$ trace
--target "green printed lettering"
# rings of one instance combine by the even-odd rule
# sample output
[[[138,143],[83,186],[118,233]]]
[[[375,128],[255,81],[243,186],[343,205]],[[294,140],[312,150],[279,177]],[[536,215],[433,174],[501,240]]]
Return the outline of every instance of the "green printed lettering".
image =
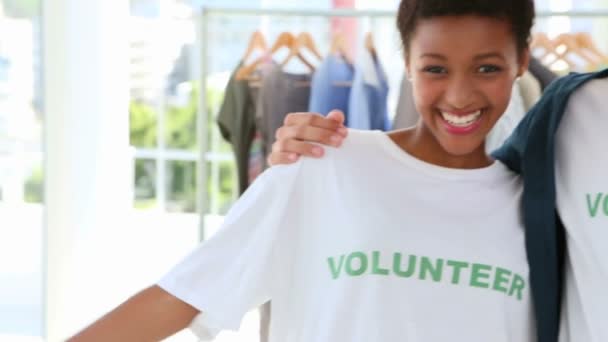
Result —
[[[592,204],[592,197],[590,193],[586,195],[587,199],[587,203],[590,215],[593,218],[595,218],[597,214],[603,195],[603,193],[600,193],[596,195],[595,202],[594,200]],[[604,202],[605,206],[606,207],[606,202],[605,204]],[[607,208],[603,208],[606,209],[608,209]]]
[[[345,276],[354,277],[379,275],[384,276],[394,276],[402,278],[415,278],[424,281],[457,285],[494,290],[519,301],[523,300],[527,284],[526,279],[510,270],[495,266],[462,261],[412,255],[396,252],[392,254],[392,269],[389,265],[388,255],[381,250],[366,252],[359,251],[326,258],[331,276],[334,280]],[[599,203],[596,199],[590,210],[601,211],[603,206],[608,206],[608,200],[603,197]],[[444,276],[443,270],[450,268],[451,275]]]
[[[525,283],[524,279],[520,276],[516,274],[515,273],[513,279],[509,293],[509,296],[512,296],[516,291],[517,293],[517,299],[521,301],[523,297],[523,293],[522,293],[525,287]]]
[[[383,275],[389,275],[389,271],[390,270],[381,268],[379,264],[380,264],[380,253],[379,251],[375,251],[373,252],[372,265],[372,274]]]
[[[393,271],[397,276],[402,277],[409,278],[414,274],[416,267],[416,263],[417,257],[414,255],[410,255],[408,259],[408,266],[406,271],[401,270],[401,265],[402,253],[395,253],[393,259]]]
[[[452,267],[453,268],[452,279],[452,284],[458,284],[460,281],[460,273],[463,268],[465,268],[469,267],[469,263],[449,260],[448,262],[447,260],[447,265]]]
[[[362,252],[354,252],[348,256],[346,264],[346,272],[351,276],[359,276],[365,273],[367,269],[368,265],[368,260],[366,255]],[[356,259],[359,260],[357,269],[353,264]]]
[[[420,279],[425,281],[427,273],[430,273],[433,281],[437,282],[441,281],[442,275],[443,264],[444,260],[442,259],[437,259],[436,263],[434,266],[430,259],[426,257],[422,257],[420,265]]]
[[[331,274],[332,274],[333,279],[337,279],[339,276],[341,272],[344,263],[345,255],[341,255],[339,261],[339,262],[336,266],[335,260],[333,257],[329,257],[328,260],[329,265]]]
[[[497,267],[495,271],[495,277],[493,285],[493,289],[500,292],[507,293],[508,289],[504,286],[508,285],[512,272],[508,270],[498,267]]]
[[[604,196],[604,213],[607,217],[608,215],[608,195]]]
[[[480,264],[473,264],[472,267],[471,277],[470,282],[470,286],[474,287],[483,288],[489,288],[489,283],[483,283],[482,280],[488,280],[490,277],[490,271],[492,270],[492,266]]]

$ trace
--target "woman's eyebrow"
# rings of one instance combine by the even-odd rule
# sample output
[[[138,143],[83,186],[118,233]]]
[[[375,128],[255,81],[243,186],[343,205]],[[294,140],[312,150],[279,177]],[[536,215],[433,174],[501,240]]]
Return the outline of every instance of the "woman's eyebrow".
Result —
[[[502,60],[505,60],[505,57],[501,54],[497,52],[491,52],[487,53],[481,54],[475,56],[474,59],[477,60],[491,58],[498,58]]]
[[[436,53],[425,53],[419,56],[421,57],[418,58],[433,58],[445,60],[447,59],[446,57],[440,54]]]

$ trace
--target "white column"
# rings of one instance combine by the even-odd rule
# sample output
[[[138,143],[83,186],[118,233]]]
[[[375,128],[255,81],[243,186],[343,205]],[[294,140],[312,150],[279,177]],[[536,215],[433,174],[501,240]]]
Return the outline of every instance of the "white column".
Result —
[[[128,39],[127,22],[130,2],[121,0],[43,0],[43,62],[45,125],[45,202],[46,206],[45,263],[45,325],[46,340],[50,342],[62,341],[100,313],[99,299],[112,290],[111,283],[119,283],[121,279],[107,279],[112,271],[102,260],[113,256],[112,241],[120,240],[115,232],[128,228],[127,224],[121,225],[131,203],[130,193],[131,181],[128,141]],[[94,292],[91,288],[92,284],[98,285]]]

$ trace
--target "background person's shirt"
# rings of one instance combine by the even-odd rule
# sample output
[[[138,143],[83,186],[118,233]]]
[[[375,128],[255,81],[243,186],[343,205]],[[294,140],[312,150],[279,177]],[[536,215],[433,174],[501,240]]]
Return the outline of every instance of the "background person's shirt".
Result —
[[[564,152],[555,150],[556,134],[571,96],[587,83],[597,79],[608,79],[608,69],[599,72],[584,74],[571,73],[554,81],[545,91],[539,101],[526,116],[501,148],[493,153],[494,157],[502,161],[512,170],[522,174],[525,186],[522,201],[523,220],[526,228],[526,246],[531,276],[531,289],[533,294],[539,342],[553,342],[559,339],[560,309],[562,305],[565,250],[564,236],[565,232],[564,223],[556,214],[558,209],[556,203],[556,163],[555,156]],[[594,316],[589,322],[601,322],[597,325],[577,328],[597,333],[605,330],[605,311],[599,316],[595,317],[597,306],[592,305],[590,309],[583,314],[587,317]],[[568,234],[579,236],[587,234],[576,232],[577,226],[567,226]],[[577,336],[562,330],[562,338],[573,337],[572,341],[584,341]],[[577,288],[569,285],[567,297],[578,296]],[[588,324],[581,320],[568,323],[571,327],[575,324]],[[588,155],[599,159],[606,154]],[[588,113],[575,113],[572,117],[577,117]],[[576,152],[584,155],[586,147]],[[598,121],[598,130],[601,131],[602,121]],[[561,210],[572,211],[572,209],[562,207]],[[569,263],[577,259],[570,258]],[[579,211],[580,216],[585,213]],[[582,268],[589,267],[583,264]],[[562,130],[568,129],[566,125]]]
[[[599,342],[608,341],[608,97],[608,78],[590,81],[571,97],[556,135],[556,183],[558,212],[566,228],[567,253],[566,272],[566,294],[563,303],[561,330],[561,341],[566,342],[584,341],[589,342]]]
[[[270,299],[272,304],[271,341],[359,342],[380,341],[441,342],[447,341],[488,342],[530,342],[534,333],[523,230],[519,214],[522,181],[499,162],[478,170],[448,169],[425,163],[405,153],[386,135],[379,132],[352,131],[341,149],[328,148],[325,159],[304,159],[293,165],[273,167],[258,178],[231,210],[218,234],[203,244],[158,283],[161,287],[205,313],[205,322],[214,328],[237,329],[244,314]]]

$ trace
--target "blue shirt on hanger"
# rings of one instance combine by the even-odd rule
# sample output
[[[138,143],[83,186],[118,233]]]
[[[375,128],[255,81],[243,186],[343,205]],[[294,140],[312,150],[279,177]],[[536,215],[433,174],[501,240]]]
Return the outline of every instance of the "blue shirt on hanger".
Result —
[[[334,55],[328,55],[315,72],[312,78],[311,89],[311,94],[309,106],[309,111],[326,115],[331,111],[336,109],[343,111],[346,117],[348,117],[350,92],[354,76],[354,67],[342,58]]]
[[[386,130],[390,128],[390,123],[388,117],[387,100],[389,89],[387,77],[378,59],[369,50],[365,49],[360,58],[356,66],[355,75],[351,91],[349,105],[349,115],[347,119],[347,125],[351,128],[369,130]]]

